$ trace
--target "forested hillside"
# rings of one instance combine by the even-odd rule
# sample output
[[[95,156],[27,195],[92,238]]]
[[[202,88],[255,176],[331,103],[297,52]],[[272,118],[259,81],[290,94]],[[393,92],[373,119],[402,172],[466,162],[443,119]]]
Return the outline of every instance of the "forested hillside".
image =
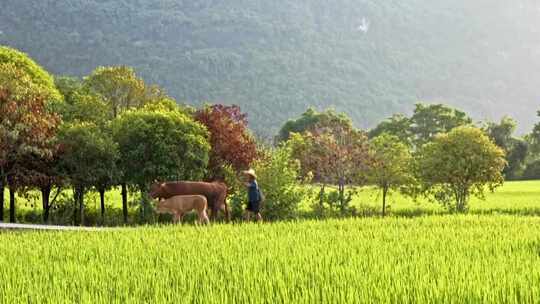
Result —
[[[409,112],[416,101],[449,103],[471,113],[477,119],[496,118],[508,113],[517,118],[523,131],[531,129],[540,101],[540,5],[536,0],[440,0],[379,1],[371,0],[128,0],[2,0],[0,12],[0,43],[25,51],[52,73],[82,76],[90,73],[97,65],[132,65],[148,82],[160,84],[177,100],[199,105],[205,101],[239,104],[249,115],[251,126],[261,135],[274,135],[285,120],[302,112],[309,106],[320,108],[332,107],[348,113],[359,127],[370,127],[383,118],[395,112]]]

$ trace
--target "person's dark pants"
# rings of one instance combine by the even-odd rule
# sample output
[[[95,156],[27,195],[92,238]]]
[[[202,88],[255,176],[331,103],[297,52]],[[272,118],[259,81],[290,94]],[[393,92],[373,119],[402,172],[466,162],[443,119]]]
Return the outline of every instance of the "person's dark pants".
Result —
[[[248,202],[248,206],[247,206],[246,210],[255,213],[259,213],[260,211],[260,202]]]

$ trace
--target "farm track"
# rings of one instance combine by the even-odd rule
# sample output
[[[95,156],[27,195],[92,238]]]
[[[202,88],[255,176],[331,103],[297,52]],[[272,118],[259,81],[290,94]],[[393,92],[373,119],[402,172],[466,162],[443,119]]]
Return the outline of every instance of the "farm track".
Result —
[[[66,226],[46,225],[26,224],[4,223],[0,222],[0,231],[5,230],[37,230],[60,231],[97,231],[106,229],[107,228],[87,227]]]

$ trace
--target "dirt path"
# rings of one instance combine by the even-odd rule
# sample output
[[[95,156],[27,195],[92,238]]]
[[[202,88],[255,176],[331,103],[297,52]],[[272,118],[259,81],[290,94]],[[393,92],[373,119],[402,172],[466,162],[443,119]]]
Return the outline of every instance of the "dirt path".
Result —
[[[5,223],[0,222],[0,231],[3,230],[40,230],[63,231],[97,231],[105,229],[103,228],[86,227],[66,226],[44,225],[25,224],[21,224]]]

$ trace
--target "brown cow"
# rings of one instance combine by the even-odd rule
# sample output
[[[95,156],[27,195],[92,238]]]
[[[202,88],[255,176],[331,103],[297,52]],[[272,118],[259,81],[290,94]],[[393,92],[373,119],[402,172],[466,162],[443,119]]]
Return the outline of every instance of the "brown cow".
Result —
[[[198,224],[208,224],[209,220],[206,212],[207,206],[207,200],[205,196],[199,195],[187,195],[183,196],[179,196],[174,196],[168,199],[162,199],[158,200],[157,207],[156,209],[157,213],[166,213],[173,214],[175,223],[182,220],[184,215],[188,212],[194,210],[198,213]]]
[[[219,210],[224,211],[227,221],[230,219],[228,207],[226,201],[227,191],[227,187],[224,183],[216,182],[209,183],[205,182],[198,182],[178,181],[176,182],[166,182],[162,183],[156,182],[151,185],[149,195],[154,199],[158,198],[163,198],[167,199],[174,196],[181,195],[202,195],[206,197],[208,202],[208,206],[211,211],[211,219],[215,219]]]

